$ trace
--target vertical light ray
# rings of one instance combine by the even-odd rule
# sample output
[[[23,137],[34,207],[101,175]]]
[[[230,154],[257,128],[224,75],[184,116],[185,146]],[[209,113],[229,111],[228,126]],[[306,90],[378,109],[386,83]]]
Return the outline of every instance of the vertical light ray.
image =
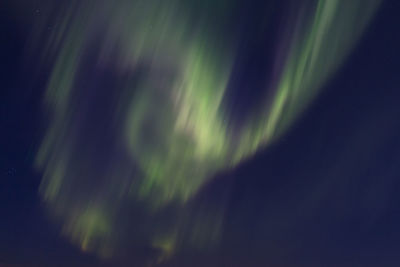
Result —
[[[85,250],[94,250],[108,256],[126,235],[119,227],[130,212],[136,212],[134,233],[141,237],[136,242],[147,242],[171,252],[187,234],[194,243],[217,237],[221,219],[216,212],[193,224],[186,206],[196,194],[217,172],[236,165],[276,139],[286,131],[344,60],[359,39],[379,4],[379,0],[335,0],[305,1],[304,4],[317,3],[308,16],[304,15],[289,22],[288,32],[293,32],[282,69],[272,98],[265,100],[260,112],[255,114],[242,126],[228,124],[227,109],[224,105],[236,52],[234,40],[241,36],[227,33],[226,25],[235,19],[234,6],[238,1],[217,1],[203,6],[191,1],[167,1],[144,0],[96,1],[71,1],[70,8],[63,10],[56,32],[49,38],[49,44],[43,54],[56,55],[44,102],[50,117],[49,125],[36,160],[37,167],[44,172],[40,192],[51,210],[64,222],[64,233]],[[171,206],[178,210],[171,227],[161,227],[157,222],[158,215]],[[204,229],[212,226],[214,218],[216,230],[211,228],[208,236]]]

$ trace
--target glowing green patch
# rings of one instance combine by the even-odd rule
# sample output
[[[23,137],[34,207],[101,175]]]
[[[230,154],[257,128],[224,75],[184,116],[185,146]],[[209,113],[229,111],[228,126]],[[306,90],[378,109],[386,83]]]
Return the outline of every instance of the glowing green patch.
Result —
[[[227,111],[223,101],[231,74],[235,51],[228,38],[220,35],[224,30],[216,18],[229,18],[229,1],[218,1],[218,14],[208,15],[209,8],[199,12],[193,2],[144,0],[122,1],[76,1],[77,10],[67,11],[57,34],[51,37],[50,48],[58,51],[44,101],[51,114],[50,124],[37,157],[37,166],[45,172],[40,191],[44,198],[66,222],[64,231],[84,249],[109,248],[108,240],[114,226],[109,212],[131,201],[137,201],[155,214],[172,203],[182,207],[219,171],[236,165],[276,139],[284,133],[343,61],[360,36],[378,5],[378,0],[319,0],[311,18],[293,22],[295,30],[277,84],[271,99],[265,99],[257,114],[253,114],[243,125],[228,125]],[[101,120],[91,113],[105,88],[95,88],[100,95],[85,96],[91,85],[87,80],[93,71],[106,69],[111,65],[119,80],[116,86],[108,88],[110,109],[103,114]],[[213,219],[208,219],[193,225],[192,242],[206,243],[208,231],[211,240],[219,235],[212,229]],[[154,245],[171,252],[178,245],[177,234],[154,236]],[[92,63],[87,63],[89,55],[93,54],[91,43],[99,44]],[[109,86],[94,81],[96,87]]]

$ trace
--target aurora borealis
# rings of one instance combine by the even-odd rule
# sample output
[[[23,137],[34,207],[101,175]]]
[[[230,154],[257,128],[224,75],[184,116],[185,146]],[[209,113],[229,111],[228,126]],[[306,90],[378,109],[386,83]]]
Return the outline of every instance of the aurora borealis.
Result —
[[[128,209],[141,218],[141,225],[130,231],[139,232],[131,238],[134,243],[145,243],[162,249],[167,254],[188,244],[207,243],[218,239],[220,219],[216,213],[209,217],[204,216],[193,226],[189,221],[188,204],[198,191],[219,172],[233,168],[273,142],[283,135],[341,65],[361,36],[379,5],[379,1],[369,0],[304,1],[300,4],[288,3],[288,15],[278,36],[271,39],[282,51],[276,51],[274,79],[265,82],[260,90],[265,91],[261,106],[250,107],[249,115],[242,123],[229,116],[229,86],[242,32],[231,27],[238,25],[240,1],[218,1],[211,6],[189,1],[171,1],[166,3],[139,1],[71,1],[66,8],[59,9],[58,29],[49,38],[43,57],[50,55],[55,59],[44,100],[45,112],[50,119],[36,159],[36,166],[43,174],[40,192],[50,211],[62,226],[65,235],[84,250],[95,251],[101,256],[112,256],[118,248],[125,234],[124,221]],[[167,209],[175,210],[168,225],[157,222]]]

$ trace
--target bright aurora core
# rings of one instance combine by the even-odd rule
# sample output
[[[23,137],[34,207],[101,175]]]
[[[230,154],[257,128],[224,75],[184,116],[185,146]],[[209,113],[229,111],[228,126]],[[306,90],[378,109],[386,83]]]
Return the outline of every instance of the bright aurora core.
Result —
[[[36,166],[43,174],[40,193],[52,214],[62,226],[63,234],[86,251],[92,251],[103,257],[115,255],[127,240],[135,244],[160,248],[166,256],[184,246],[200,248],[218,241],[222,217],[216,212],[207,215],[207,210],[194,223],[191,219],[195,211],[190,211],[190,201],[202,187],[219,172],[232,168],[269,145],[285,133],[349,54],[368,24],[379,4],[377,0],[332,0],[288,1],[279,29],[278,36],[272,36],[270,42],[275,43],[274,74],[260,86],[263,98],[257,106],[253,106],[243,120],[235,120],[229,100],[229,90],[243,32],[239,31],[241,1],[164,1],[144,0],[96,1],[69,1],[68,7],[57,7],[56,31],[48,37],[47,47],[42,51],[44,60],[51,58],[52,70],[43,102],[48,123],[36,160]],[[169,223],[160,223],[159,219],[167,216]],[[40,22],[37,27],[37,36],[42,31]],[[128,216],[135,222],[127,225]],[[50,15],[45,19],[54,20]]]

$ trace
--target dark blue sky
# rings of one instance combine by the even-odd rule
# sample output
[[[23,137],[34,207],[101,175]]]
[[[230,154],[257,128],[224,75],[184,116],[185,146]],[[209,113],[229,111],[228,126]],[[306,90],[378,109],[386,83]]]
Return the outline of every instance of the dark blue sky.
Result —
[[[212,206],[229,187],[229,200],[226,206],[224,230],[221,245],[216,252],[203,255],[180,254],[165,266],[224,266],[264,266],[268,263],[280,266],[400,266],[400,260],[400,155],[400,43],[399,24],[400,1],[384,1],[373,22],[351,55],[318,97],[286,135],[269,149],[261,152],[231,172],[222,174],[205,188],[199,197],[207,199],[206,205]],[[30,27],[29,21],[37,14],[34,4],[18,16],[13,3],[0,10],[0,81],[0,263],[65,265],[100,264],[97,260],[80,252],[58,236],[59,229],[46,216],[37,194],[40,176],[32,167],[35,150],[44,127],[40,111],[40,101],[47,76],[45,68],[38,72],[34,60],[26,61],[26,49]],[[257,68],[248,67],[243,76],[258,77]],[[268,58],[268,54],[259,53],[260,58]],[[123,260],[131,263],[140,259]],[[254,58],[258,53],[250,53]]]

